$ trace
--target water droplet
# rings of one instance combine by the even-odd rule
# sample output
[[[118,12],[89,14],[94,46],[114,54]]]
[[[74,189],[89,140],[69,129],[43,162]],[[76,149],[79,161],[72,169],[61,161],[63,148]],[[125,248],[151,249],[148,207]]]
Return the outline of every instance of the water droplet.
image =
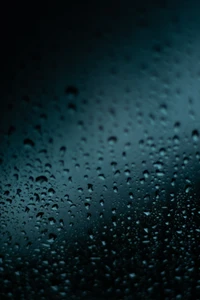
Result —
[[[66,151],[66,147],[64,146],[63,145],[60,149],[60,155],[63,157],[65,155]]]
[[[147,216],[148,216],[152,213],[149,212],[142,212]]]
[[[54,210],[54,211],[58,210],[58,204],[54,204],[53,206],[52,204],[52,210]]]
[[[27,150],[30,149],[32,149],[35,145],[35,144],[32,140],[27,138],[28,139],[24,139],[24,145]]]
[[[54,195],[55,194],[55,190],[52,188],[51,187],[48,191],[50,197]]]
[[[133,193],[131,191],[129,194],[130,199],[132,200],[133,198]]]
[[[118,189],[116,185],[115,187],[114,185],[113,190],[115,193],[118,193]]]
[[[154,163],[154,167],[158,169],[159,170],[161,170],[163,167],[163,163],[159,161],[158,161]]]
[[[89,192],[93,192],[93,185],[92,184],[88,184],[88,190]]]
[[[199,139],[199,134],[198,129],[197,131],[196,129],[192,131],[192,138],[195,143],[197,143]]]
[[[165,148],[161,148],[159,151],[160,156],[165,156],[166,152]]]
[[[179,133],[180,129],[180,124],[181,126],[180,122],[176,121],[178,122],[175,122],[174,127],[174,131],[176,134]]]
[[[134,273],[130,273],[129,276],[131,279],[135,278],[136,276],[136,274]]]
[[[41,219],[43,217],[44,213],[45,212],[38,212],[36,216],[36,219]]]
[[[180,139],[178,135],[176,135],[173,137],[173,141],[175,145],[179,145],[180,143]]]
[[[79,94],[78,89],[76,86],[71,85],[67,87],[66,86],[65,93],[66,95],[69,100],[74,100],[78,95]]]
[[[89,203],[85,203],[85,207],[88,211],[90,207],[90,204]]]
[[[191,185],[188,184],[187,186],[186,184],[185,193],[189,193],[191,189]]]
[[[130,174],[130,170],[128,169],[127,168],[124,172],[126,176],[129,176]]]
[[[47,220],[49,220],[49,224],[52,225],[53,225],[57,222],[56,221],[53,217],[51,217]]]
[[[105,180],[105,176],[102,174],[100,174],[98,175],[99,179],[104,180]]]
[[[56,239],[57,237],[54,233],[50,233],[49,235],[49,239],[47,240],[49,243],[53,243]]]
[[[156,170],[156,174],[158,177],[162,177],[165,176],[165,172],[158,170]]]
[[[108,142],[111,146],[112,145],[116,144],[117,140],[118,140],[116,136],[111,136],[108,138]]]
[[[145,179],[147,179],[149,176],[149,174],[148,170],[145,170],[143,173]]]
[[[73,103],[69,103],[68,105],[68,109],[70,113],[75,113],[77,109],[76,105]]]
[[[167,114],[167,105],[166,104],[162,104],[160,107],[160,112],[164,115],[166,116]]]
[[[39,176],[36,178],[36,182],[40,184],[42,184],[46,182],[48,182],[48,180],[46,176]]]
[[[100,205],[103,206],[104,206],[104,200],[102,198],[100,201]]]
[[[61,227],[65,226],[64,225],[64,223],[63,219],[60,219],[59,222]]]

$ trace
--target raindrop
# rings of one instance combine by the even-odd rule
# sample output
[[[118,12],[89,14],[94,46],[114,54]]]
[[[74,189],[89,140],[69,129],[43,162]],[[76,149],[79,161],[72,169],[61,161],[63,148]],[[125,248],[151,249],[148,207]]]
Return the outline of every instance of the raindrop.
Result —
[[[41,219],[43,217],[44,213],[45,212],[38,212],[36,216],[37,219]]]
[[[104,206],[104,200],[102,198],[100,201],[100,205],[103,206]]]
[[[85,207],[88,211],[90,207],[90,204],[89,203],[85,203]]]
[[[148,170],[145,170],[143,173],[145,179],[147,179],[149,176],[149,174]]]
[[[66,151],[66,147],[64,146],[63,145],[60,149],[60,155],[63,157],[65,155]]]
[[[127,168],[124,172],[126,176],[129,176],[130,174],[130,170],[128,169]]]
[[[64,225],[64,223],[63,219],[60,219],[59,222],[61,227],[65,226]]]
[[[195,143],[197,143],[199,139],[199,134],[198,130],[193,130],[192,133],[192,138]]]
[[[58,204],[54,204],[53,206],[52,204],[52,210],[54,210],[54,211],[58,210]]]
[[[174,127],[174,131],[177,135],[179,133],[180,129],[180,124],[181,126],[180,122],[176,121],[178,122],[175,122]]]
[[[160,107],[160,111],[163,115],[167,115],[167,108],[166,104],[162,104]]]
[[[134,273],[130,273],[129,276],[131,279],[135,278],[136,276],[136,274]]]
[[[53,225],[57,222],[56,221],[53,217],[51,217],[47,220],[49,220],[49,224],[52,225]]]
[[[118,140],[116,136],[111,136],[108,138],[108,142],[111,146],[112,145],[116,144],[117,140]]]
[[[185,193],[189,193],[191,189],[191,185],[187,184],[189,185],[186,185],[185,189]]]
[[[90,220],[91,218],[91,213],[87,213],[87,220]]]
[[[159,177],[163,177],[165,174],[165,172],[158,170],[156,170],[156,175]]]
[[[48,180],[46,176],[39,176],[37,177],[36,178],[36,182],[40,184],[42,184],[46,182],[48,182]]]
[[[166,152],[165,148],[161,148],[159,151],[160,156],[165,156]]]
[[[152,213],[149,212],[142,212],[147,216],[148,216]]]
[[[92,184],[88,184],[88,190],[89,192],[93,192],[93,185]]]
[[[73,100],[77,97],[79,92],[78,91],[77,87],[72,85],[71,85],[67,87],[66,86],[65,93],[66,95],[69,100]]]
[[[161,170],[163,167],[163,163],[159,161],[158,161],[154,163],[154,167],[158,169],[159,170]]]
[[[76,112],[77,108],[75,104],[73,103],[69,103],[68,105],[68,109],[70,113],[72,113]]]
[[[53,243],[56,239],[57,237],[54,233],[50,233],[49,235],[49,239],[47,240],[49,243]]]
[[[34,147],[35,145],[35,144],[32,140],[27,138],[28,139],[24,139],[24,145],[26,149],[30,149]]]
[[[118,193],[118,189],[116,185],[115,187],[114,185],[113,190],[115,193]]]
[[[102,174],[100,174],[98,175],[99,179],[104,180],[105,180],[105,176]]]
[[[129,194],[130,199],[132,200],[133,198],[133,193],[131,191]]]
[[[55,190],[52,188],[51,187],[48,191],[48,193],[50,197],[54,195],[55,194]]]

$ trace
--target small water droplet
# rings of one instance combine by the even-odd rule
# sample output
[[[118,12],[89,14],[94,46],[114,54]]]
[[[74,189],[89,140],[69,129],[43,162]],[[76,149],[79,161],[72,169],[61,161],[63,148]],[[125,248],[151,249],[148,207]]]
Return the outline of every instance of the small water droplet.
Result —
[[[52,225],[53,225],[57,222],[56,221],[53,217],[51,217],[47,220],[49,220],[49,224]]]
[[[53,206],[52,204],[52,210],[54,210],[54,211],[58,210],[58,204],[54,204]]]
[[[166,152],[165,148],[161,148],[159,151],[160,156],[165,156]]]
[[[63,145],[60,149],[60,155],[63,157],[65,155],[66,151],[66,147],[64,146]]]
[[[43,184],[44,182],[48,182],[48,180],[46,176],[39,176],[36,178],[36,182],[40,184]]]
[[[57,237],[54,233],[50,233],[49,235],[49,239],[47,240],[49,243],[53,243],[56,239]]]
[[[185,193],[189,193],[191,189],[191,185],[188,184],[187,186],[186,184]]]
[[[147,216],[148,216],[152,213],[149,212],[142,212]]]
[[[167,105],[166,104],[162,104],[160,107],[160,111],[163,115],[167,115]]]
[[[104,206],[104,200],[102,198],[100,201],[100,205],[103,206]]]
[[[79,92],[77,87],[72,85],[71,85],[67,87],[66,86],[65,93],[66,95],[69,100],[74,100],[74,98],[76,98],[78,96]]]
[[[115,187],[114,185],[113,190],[115,193],[118,193],[118,189],[116,185]]]
[[[198,129],[197,131],[196,129],[192,131],[192,138],[195,143],[197,143],[199,139],[199,134]]]
[[[134,273],[130,273],[129,276],[131,279],[135,278],[136,276],[136,274]]]
[[[116,136],[111,136],[108,138],[108,142],[111,146],[112,145],[116,144],[117,140],[118,140]]]
[[[181,125],[179,121],[177,121],[176,123],[175,121],[174,127],[174,131],[176,134],[179,133],[180,129],[180,125]]]
[[[30,149],[32,149],[35,145],[35,144],[32,140],[27,138],[28,139],[24,139],[24,145],[27,150]]]
[[[99,179],[104,180],[105,180],[105,176],[102,174],[100,174],[98,175]]]
[[[88,190],[90,193],[93,192],[93,185],[92,184],[88,184]]]
[[[145,179],[147,179],[149,176],[149,174],[148,170],[145,170],[143,173]]]
[[[52,188],[51,187],[48,191],[50,197],[54,195],[55,194],[55,190]]]

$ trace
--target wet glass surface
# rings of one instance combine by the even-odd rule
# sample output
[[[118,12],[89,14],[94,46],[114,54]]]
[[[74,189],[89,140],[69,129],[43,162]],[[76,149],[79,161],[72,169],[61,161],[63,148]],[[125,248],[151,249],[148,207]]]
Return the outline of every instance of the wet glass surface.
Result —
[[[199,186],[200,174],[200,30],[198,1],[125,1],[101,3],[82,3],[48,6],[45,10],[25,7],[26,14],[18,7],[14,7],[11,13],[5,8],[4,30],[2,34],[2,78],[0,121],[0,299],[183,299],[200,299],[199,251],[200,225]]]

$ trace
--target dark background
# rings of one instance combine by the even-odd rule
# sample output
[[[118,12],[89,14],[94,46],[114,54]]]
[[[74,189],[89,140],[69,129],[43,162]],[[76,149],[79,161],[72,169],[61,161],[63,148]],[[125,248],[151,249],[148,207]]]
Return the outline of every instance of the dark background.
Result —
[[[1,62],[0,163],[0,299],[200,299],[199,254],[199,164],[200,160],[199,143],[200,92],[199,85],[200,65],[198,1],[91,1],[42,5],[11,3],[3,5],[1,11]]]

